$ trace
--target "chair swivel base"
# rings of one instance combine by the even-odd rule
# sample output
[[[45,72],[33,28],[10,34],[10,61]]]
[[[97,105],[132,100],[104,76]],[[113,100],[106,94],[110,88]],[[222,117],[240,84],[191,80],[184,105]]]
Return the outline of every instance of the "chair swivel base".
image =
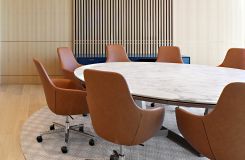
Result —
[[[63,125],[55,122],[52,122],[54,123],[50,126],[50,130],[42,133],[38,136],[36,138],[37,142],[40,143],[43,141],[43,135],[53,134],[54,133],[65,132],[65,141],[66,145],[62,146],[61,149],[62,153],[67,153],[68,151],[69,134],[69,130],[76,132],[74,133],[79,133],[88,137],[92,139],[89,139],[89,144],[90,146],[94,146],[95,145],[95,141],[94,136],[88,133],[84,132],[84,128],[83,124],[70,126],[69,125],[68,129],[65,128],[67,127]],[[57,128],[54,126],[58,126],[59,128],[55,129]],[[67,130],[67,132],[65,131]]]
[[[84,132],[84,126],[81,124],[79,127],[79,132]],[[55,129],[55,125],[53,124],[51,125],[50,126],[50,130],[54,130]],[[63,127],[63,125],[57,123],[55,124]]]
[[[125,156],[121,154],[120,154],[115,150],[113,150],[113,154],[110,156],[110,160],[125,160]]]
[[[111,155],[110,156],[110,160],[125,160],[125,155],[123,153],[123,147],[124,146],[120,145],[120,149],[119,152],[115,150],[113,150],[113,154]]]

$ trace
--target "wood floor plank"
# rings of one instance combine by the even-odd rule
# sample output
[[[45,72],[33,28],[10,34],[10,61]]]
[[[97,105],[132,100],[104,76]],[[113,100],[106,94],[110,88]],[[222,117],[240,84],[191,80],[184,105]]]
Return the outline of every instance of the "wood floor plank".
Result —
[[[24,123],[31,115],[42,107],[47,105],[46,102],[43,90],[41,85],[0,85],[0,143],[0,151],[1,159],[8,160],[25,160],[20,146],[20,134],[22,126]]]

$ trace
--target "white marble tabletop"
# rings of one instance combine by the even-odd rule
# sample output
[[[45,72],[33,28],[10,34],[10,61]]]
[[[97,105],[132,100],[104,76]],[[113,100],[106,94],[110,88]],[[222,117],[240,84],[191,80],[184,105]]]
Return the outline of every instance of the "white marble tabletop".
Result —
[[[200,65],[186,64],[160,63],[152,62],[116,62],[112,63],[105,63],[95,64],[83,66],[75,70],[74,73],[80,80],[84,80],[83,71],[86,69],[93,69],[105,71],[111,71],[120,73],[124,76],[128,84],[131,94],[135,96],[145,97],[153,99],[163,100],[173,102],[177,102],[189,104],[195,104],[195,103],[203,105],[205,108],[205,105],[215,105],[224,87],[228,84],[232,82],[245,82],[245,72],[244,70]]]

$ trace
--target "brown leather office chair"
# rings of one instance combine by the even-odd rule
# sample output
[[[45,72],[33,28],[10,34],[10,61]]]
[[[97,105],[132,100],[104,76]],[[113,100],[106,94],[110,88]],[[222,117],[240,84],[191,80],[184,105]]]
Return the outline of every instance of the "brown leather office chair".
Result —
[[[123,46],[119,45],[112,44],[114,45],[107,45],[106,48],[106,53],[107,57],[106,62],[130,62],[130,61]]]
[[[158,56],[156,62],[174,63],[183,63],[181,55],[180,50],[178,47],[174,46],[161,46],[160,48],[159,46],[158,52]]]
[[[245,160],[245,115],[245,100],[244,102],[245,94],[245,83],[237,83],[232,83],[226,86],[223,91],[214,110],[205,116],[200,116],[194,115],[185,111],[181,109],[176,109],[176,115],[178,127],[180,131],[187,141],[202,154],[207,157],[211,159],[220,160]]]
[[[217,67],[225,67],[230,68],[241,69],[245,70],[245,49],[241,48],[230,48],[227,53],[225,57],[223,62]],[[205,113],[203,114],[208,114],[206,113],[210,112],[210,109],[205,109]]]
[[[140,144],[151,138],[161,127],[163,121],[164,115],[164,108],[158,108],[145,110],[138,107],[135,103],[129,91],[129,89],[125,80],[120,74],[112,72],[108,72],[92,70],[85,70],[84,72],[86,85],[87,89],[87,99],[89,107],[90,114],[93,126],[95,131],[98,135],[106,140],[116,144],[129,146],[136,145]],[[123,155],[122,150],[122,146],[120,146],[120,154],[115,153],[114,155],[111,155],[111,160],[113,157],[122,158],[123,156],[118,155]]]
[[[74,70],[81,66],[81,64],[77,63],[77,62],[74,56],[71,48],[67,47],[59,47],[61,48],[57,48],[57,51],[59,59],[61,64],[61,68],[64,74],[65,78],[67,78],[73,81],[76,85],[78,89],[85,90],[85,83],[78,79],[74,74]]]
[[[41,79],[47,103],[50,110],[54,113],[58,115],[61,115],[66,117],[65,125],[63,125],[56,123],[55,123],[49,127],[51,131],[44,132],[40,134],[41,135],[37,137],[37,142],[42,142],[43,139],[42,136],[50,133],[55,132],[55,133],[64,131],[65,133],[65,141],[66,145],[61,147],[61,149],[63,153],[67,153],[68,149],[69,135],[69,130],[78,131],[83,134],[92,138],[93,136],[84,132],[83,129],[83,125],[70,126],[69,123],[69,116],[71,115],[75,115],[84,114],[89,113],[86,99],[86,95],[87,95],[85,91],[77,90],[75,85],[72,80],[64,79],[50,79],[43,66],[39,61],[34,59],[34,62]],[[93,145],[94,143],[93,139],[90,139],[90,145]],[[55,125],[62,128],[55,129]]]
[[[222,64],[219,65],[219,67],[226,67],[240,69],[245,69],[245,49],[243,48],[233,48],[229,49]]]
[[[160,46],[158,50],[158,54],[156,62],[173,63],[181,63],[181,64],[183,63],[179,47],[173,46]],[[156,105],[153,103],[151,103],[151,107],[153,107]]]

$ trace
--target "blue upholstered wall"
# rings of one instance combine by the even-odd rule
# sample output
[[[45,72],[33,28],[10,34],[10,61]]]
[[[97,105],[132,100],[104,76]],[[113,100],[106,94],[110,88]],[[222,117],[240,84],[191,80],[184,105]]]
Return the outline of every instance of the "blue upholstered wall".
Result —
[[[105,57],[98,57],[88,58],[78,57],[77,60],[80,64],[88,65],[89,64],[99,63],[103,63],[107,60],[106,59]],[[156,61],[156,57],[129,57],[130,60],[138,62],[152,62]],[[184,63],[186,64],[190,64],[190,57],[188,56],[183,55],[182,58]]]

